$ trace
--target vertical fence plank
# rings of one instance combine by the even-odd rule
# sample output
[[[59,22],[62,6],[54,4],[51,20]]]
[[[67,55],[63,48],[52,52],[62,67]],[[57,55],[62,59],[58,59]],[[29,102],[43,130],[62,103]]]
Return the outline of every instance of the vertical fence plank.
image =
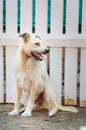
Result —
[[[61,34],[62,33],[63,25],[63,0],[58,1],[60,0],[52,0],[51,3],[51,34],[54,35]]]
[[[62,48],[52,48],[51,46],[50,51],[50,76],[51,84],[52,84],[55,91],[55,94],[57,103],[61,104],[61,96],[62,82]]]
[[[64,96],[65,100],[65,102],[64,100],[65,105],[76,105],[76,100],[77,94],[76,96],[77,92],[76,94],[77,80],[77,49],[75,48],[66,48],[65,55],[65,83],[64,92],[65,98]]]
[[[78,32],[78,24],[79,10],[79,0],[67,0],[67,4],[66,17],[66,33],[69,34],[77,34]]]
[[[0,47],[0,103],[3,103],[4,101],[4,80],[3,67],[3,47]]]
[[[17,33],[17,0],[6,0],[6,33],[10,33],[12,34],[15,33],[13,34]]]
[[[21,18],[20,17],[21,22],[20,23],[20,32],[28,32],[32,33],[32,0],[21,0],[20,14]]]
[[[47,8],[48,4],[48,1],[46,0],[36,0],[36,22],[35,20],[36,24],[35,26],[36,26],[35,32],[38,34],[40,34],[40,37],[42,34],[42,38],[44,34],[45,36],[47,32],[47,19],[48,19],[47,15],[48,11],[48,6]]]
[[[86,0],[83,0],[82,15],[82,33],[86,33]]]
[[[84,107],[85,106],[86,108],[86,48],[82,48],[84,49],[81,49],[81,67],[80,71],[81,69],[80,76],[80,106]]]
[[[80,59],[81,63],[80,66],[81,64],[80,69],[80,106],[82,107],[86,107],[86,84],[85,80],[86,74],[86,48],[82,48],[84,49],[81,48],[81,60]],[[83,0],[83,2],[82,6],[83,4],[82,9],[82,33],[86,33],[86,12],[85,14],[86,10],[86,0]]]
[[[0,0],[0,33],[4,32],[3,31],[3,0]]]
[[[13,103],[15,100],[15,91],[16,89],[15,82],[14,78],[15,80],[13,70],[13,62],[17,47],[6,47],[6,102],[9,103]]]

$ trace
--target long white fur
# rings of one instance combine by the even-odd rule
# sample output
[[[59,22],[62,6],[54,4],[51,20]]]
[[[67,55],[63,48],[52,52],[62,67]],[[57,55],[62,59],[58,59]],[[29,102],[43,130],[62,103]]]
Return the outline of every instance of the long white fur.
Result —
[[[35,101],[42,92],[44,96],[44,101],[42,105],[43,106],[49,110],[49,116],[53,116],[58,110],[74,112],[78,112],[78,111],[75,107],[71,107],[61,106],[56,103],[55,98],[55,93],[53,92],[53,88],[50,83],[49,77],[47,73],[46,67],[46,63],[43,61],[39,61],[34,58],[31,54],[32,51],[37,51],[41,53],[42,52],[47,48],[43,43],[43,41],[37,38],[33,37],[28,34],[26,35],[29,36],[25,38],[29,39],[25,42],[24,38],[23,41],[23,43],[19,46],[18,51],[15,58],[14,68],[16,83],[17,91],[17,95],[16,99],[15,106],[14,110],[7,114],[12,115],[18,115],[21,111],[25,109],[24,114],[23,112],[22,116],[32,116],[32,111],[34,108],[36,104],[35,105]],[[19,108],[20,102],[19,94],[20,95],[21,95],[21,91],[22,89],[24,93],[22,97],[22,103],[24,104],[25,108],[21,109]],[[36,46],[35,43],[39,43],[40,45],[41,46]],[[31,94],[32,91],[32,96]],[[42,103],[42,100],[41,101]]]

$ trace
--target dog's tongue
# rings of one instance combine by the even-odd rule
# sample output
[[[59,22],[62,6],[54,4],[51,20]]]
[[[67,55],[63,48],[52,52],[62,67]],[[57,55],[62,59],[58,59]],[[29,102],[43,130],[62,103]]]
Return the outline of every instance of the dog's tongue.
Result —
[[[36,56],[38,60],[42,60],[46,61],[45,57],[43,57],[45,56],[37,52],[35,52],[35,56]]]

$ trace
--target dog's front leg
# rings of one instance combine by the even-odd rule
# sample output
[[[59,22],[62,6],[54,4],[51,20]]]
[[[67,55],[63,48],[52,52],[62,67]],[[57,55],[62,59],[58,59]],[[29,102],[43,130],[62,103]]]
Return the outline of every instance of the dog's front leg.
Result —
[[[32,116],[32,111],[35,105],[34,103],[36,99],[36,86],[33,86],[35,85],[31,83],[31,87],[30,85],[31,89],[30,92],[29,101],[28,101],[26,109],[22,115],[23,116]]]
[[[22,91],[21,86],[20,88],[17,84],[16,91],[16,98],[14,110],[8,113],[8,115],[18,115],[19,114],[20,104],[21,97],[22,93]]]

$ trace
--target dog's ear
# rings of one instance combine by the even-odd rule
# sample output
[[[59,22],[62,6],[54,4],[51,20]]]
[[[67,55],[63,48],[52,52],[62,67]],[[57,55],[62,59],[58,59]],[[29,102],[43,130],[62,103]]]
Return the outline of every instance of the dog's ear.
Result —
[[[19,34],[19,37],[23,37],[22,38],[24,42],[24,43],[28,42],[31,36],[31,35],[27,33],[22,33],[24,34]]]

